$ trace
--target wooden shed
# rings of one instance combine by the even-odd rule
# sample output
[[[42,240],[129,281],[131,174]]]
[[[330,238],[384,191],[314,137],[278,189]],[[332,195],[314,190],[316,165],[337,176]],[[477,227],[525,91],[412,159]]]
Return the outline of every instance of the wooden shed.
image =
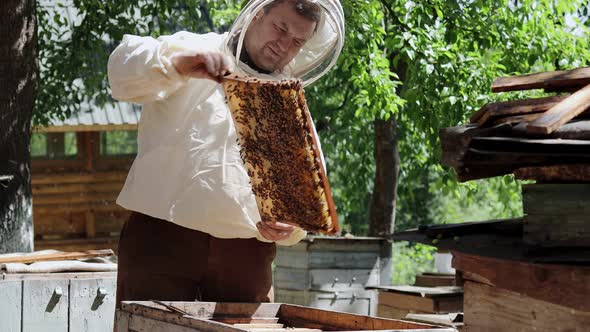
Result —
[[[82,250],[101,248],[111,248],[116,251],[120,230],[129,213],[115,204],[117,196],[123,186],[128,171],[137,152],[137,126],[140,116],[140,106],[123,103],[114,103],[99,109],[88,105],[65,121],[55,120],[48,126],[35,128],[31,143],[32,167],[33,208],[35,243],[35,249]]]

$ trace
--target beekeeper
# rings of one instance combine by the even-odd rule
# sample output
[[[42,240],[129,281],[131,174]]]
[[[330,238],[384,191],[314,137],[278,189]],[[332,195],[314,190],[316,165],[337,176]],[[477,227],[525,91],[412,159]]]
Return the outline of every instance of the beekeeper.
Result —
[[[272,282],[271,265],[276,253],[275,243],[281,245],[294,245],[306,235],[305,231],[282,220],[262,223],[243,162],[240,157],[235,130],[220,81],[228,73],[276,79],[295,78],[303,81],[304,86],[312,83],[333,67],[343,46],[344,30],[344,16],[339,0],[252,0],[246,5],[229,33],[222,34],[210,33],[202,35],[186,32],[155,38],[125,35],[122,42],[109,57],[108,75],[113,97],[118,100],[143,104],[143,109],[138,132],[138,153],[116,203],[133,212],[122,229],[119,244],[119,263],[117,287],[117,305],[126,300],[153,300],[244,302],[272,302]]]

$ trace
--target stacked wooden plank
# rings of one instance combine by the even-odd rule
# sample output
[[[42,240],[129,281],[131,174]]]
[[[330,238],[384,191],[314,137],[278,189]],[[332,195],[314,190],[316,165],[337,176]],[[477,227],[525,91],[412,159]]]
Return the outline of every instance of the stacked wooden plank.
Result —
[[[560,207],[569,210],[577,203],[564,203],[568,198],[572,199],[573,191],[561,198],[554,194],[556,204],[546,196],[551,192],[533,187],[524,190],[531,193],[529,199],[544,203],[533,205],[529,211],[534,224],[529,226],[524,223],[528,216],[515,219],[447,225],[426,226],[395,234],[393,239],[424,243],[453,251],[453,265],[459,278],[458,284],[463,286],[463,307],[464,319],[462,331],[586,331],[590,320],[590,266],[590,251],[588,247],[578,246],[577,238],[572,239],[571,232],[560,230],[556,219],[548,226],[536,221],[548,218]],[[545,235],[550,238],[535,243],[541,235]],[[551,190],[559,190],[557,185]],[[581,207],[580,214],[585,212]]]
[[[516,179],[536,181],[522,186],[523,216],[514,219],[427,226],[395,234],[393,239],[424,243],[451,251],[454,255],[453,264],[464,290],[464,331],[586,331],[590,323],[590,212],[587,203],[590,199],[590,67],[575,70],[544,73],[496,79],[491,89],[496,92],[537,89],[559,94],[547,97],[486,104],[472,116],[468,125],[442,129],[440,134],[443,151],[442,164],[454,167],[460,180],[465,181],[513,173]]]
[[[492,91],[497,92],[538,89],[557,94],[553,96],[491,103],[485,105],[470,117],[470,124],[456,127],[441,129],[440,135],[443,151],[442,164],[455,168],[460,180],[465,181],[513,173],[518,174],[520,178],[539,179],[555,173],[555,168],[561,169],[564,176],[561,180],[580,181],[590,181],[590,133],[590,122],[588,118],[590,106],[590,67],[567,71],[559,71],[512,77],[499,78],[492,84]]]

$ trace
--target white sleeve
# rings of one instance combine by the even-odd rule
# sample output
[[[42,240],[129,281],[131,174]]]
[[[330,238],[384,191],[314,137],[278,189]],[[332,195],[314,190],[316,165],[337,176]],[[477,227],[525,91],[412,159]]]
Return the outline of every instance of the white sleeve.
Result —
[[[108,66],[108,76],[113,98],[122,101],[141,103],[163,100],[185,85],[189,78],[181,76],[172,64],[171,59],[176,53],[192,50],[211,50],[219,47],[218,43],[212,42],[212,36],[206,35],[198,35],[187,32],[179,32],[169,36],[163,36],[157,39],[150,37],[143,37],[131,35],[125,35],[121,43],[109,57]]]
[[[276,242],[277,245],[286,246],[291,246],[296,244],[306,237],[307,233],[306,231],[298,227],[297,226],[290,236],[283,240],[279,241]]]

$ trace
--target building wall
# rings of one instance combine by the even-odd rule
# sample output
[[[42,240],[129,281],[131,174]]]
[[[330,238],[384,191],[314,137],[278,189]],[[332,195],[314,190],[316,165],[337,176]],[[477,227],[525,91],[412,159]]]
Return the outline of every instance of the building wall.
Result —
[[[33,158],[32,165],[33,210],[35,240],[35,250],[54,249],[70,251],[107,248],[117,249],[118,237],[122,226],[130,213],[114,203],[123,185],[135,155],[111,156],[101,155],[101,132],[77,132],[76,137],[77,154],[59,158]],[[49,145],[47,150],[55,152],[56,148]],[[57,135],[57,150],[60,149],[59,135]]]

